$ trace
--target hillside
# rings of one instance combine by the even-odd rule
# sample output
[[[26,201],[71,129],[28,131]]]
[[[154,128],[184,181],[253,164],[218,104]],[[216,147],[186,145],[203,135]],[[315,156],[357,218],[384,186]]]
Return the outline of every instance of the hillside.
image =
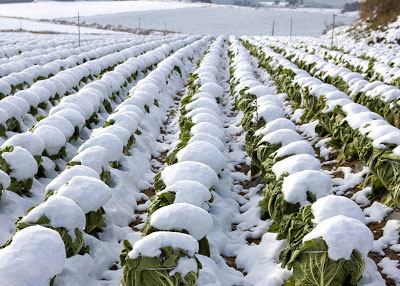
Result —
[[[337,28],[335,32],[336,36],[336,40],[353,40],[364,43],[369,44],[381,43],[388,44],[400,44],[400,1],[396,0],[367,0],[362,3],[359,20],[348,26],[344,26]],[[328,31],[327,36],[330,37],[332,31]]]

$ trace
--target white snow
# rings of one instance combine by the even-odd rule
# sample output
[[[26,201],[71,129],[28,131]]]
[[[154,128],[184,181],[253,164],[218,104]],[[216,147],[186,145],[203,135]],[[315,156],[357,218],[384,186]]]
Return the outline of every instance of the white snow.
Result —
[[[223,88],[219,85],[215,83],[210,82],[210,83],[203,84],[200,88],[199,91],[208,93],[212,95],[216,98],[221,97],[223,94]]]
[[[76,26],[70,25],[65,25],[55,24],[47,22],[42,22],[34,20],[18,19],[19,18],[0,17],[0,24],[1,30],[12,30],[19,31],[20,27],[24,30],[28,32],[52,32],[59,33],[78,34],[78,30]],[[116,32],[108,30],[97,29],[93,28],[81,27],[80,29],[82,34],[96,34],[100,35],[111,34],[126,34],[121,32]]]
[[[76,176],[70,180],[67,184],[63,186],[57,191],[57,195],[66,197],[71,199],[82,209],[85,214],[92,211],[96,211],[106,203],[111,197],[111,191],[109,187],[104,183],[98,179],[92,177],[82,176]]]
[[[187,104],[185,108],[186,108],[187,111],[192,111],[199,108],[205,108],[209,109],[213,111],[217,114],[220,114],[221,112],[219,107],[216,101],[206,97],[202,97],[202,98],[197,99]]]
[[[152,226],[160,230],[185,230],[192,236],[197,240],[201,239],[212,229],[213,223],[212,218],[208,212],[199,207],[186,203],[174,203],[174,204],[167,206],[161,208],[157,210],[151,215],[150,222]]]
[[[2,154],[2,158],[6,161],[12,171],[9,175],[13,177],[19,181],[23,181],[30,178],[34,177],[38,170],[38,166],[36,161],[30,153],[26,149],[16,146],[15,146],[12,152],[6,152]]]
[[[312,206],[312,212],[314,217],[313,222],[317,224],[331,217],[339,215],[344,215],[344,216],[359,220],[360,222],[365,223],[366,219],[364,214],[360,207],[354,202],[346,197],[334,195],[329,195],[317,200]]]
[[[48,285],[53,277],[61,272],[66,261],[66,256],[64,244],[60,236],[56,231],[40,226],[31,226],[16,233],[11,244],[7,247],[0,250],[0,283],[3,285],[29,286],[44,285]]]
[[[3,190],[7,189],[9,186],[11,182],[11,180],[8,174],[3,171],[0,170],[0,183],[2,187]]]
[[[256,96],[258,98],[260,98],[266,95],[273,95],[276,93],[275,89],[266,86],[260,85],[258,86],[256,86],[249,89],[244,93],[248,94],[252,94]]]
[[[178,152],[176,156],[179,162],[188,161],[200,162],[210,167],[217,173],[221,172],[222,169],[225,168],[226,160],[223,154],[213,145],[207,142],[197,141],[199,142],[194,142],[189,144]]]
[[[276,119],[267,123],[263,128],[257,130],[255,134],[257,136],[261,134],[265,135],[278,130],[283,129],[289,129],[295,131],[296,129],[296,127],[294,123],[289,120],[285,118],[280,118]]]
[[[395,245],[398,243],[400,236],[399,232],[400,226],[400,222],[397,220],[388,220],[386,224],[383,231],[383,235],[379,239],[374,241],[374,244],[372,250],[374,252],[376,252],[383,256],[385,255],[385,254],[384,250],[390,246]]]
[[[387,257],[384,257],[378,264],[378,266],[382,268],[382,273],[387,275],[387,277],[396,281],[396,283],[397,285],[400,281],[400,270],[398,269],[399,263],[399,261],[397,260],[393,260]]]
[[[195,206],[202,207],[205,203],[211,199],[211,193],[205,186],[198,182],[186,180],[182,180],[177,182],[176,183],[157,193],[157,195],[170,191],[175,193],[175,198],[174,203],[187,203],[191,204]]]
[[[208,189],[216,185],[218,181],[218,177],[212,168],[202,163],[198,162],[188,161],[180,162],[173,165],[167,167],[163,170],[161,174],[161,178],[164,182],[167,187],[172,185],[179,181],[186,180],[196,181],[204,185]]]
[[[222,128],[223,127],[221,121],[217,116],[209,114],[210,113],[198,113],[191,118],[192,122],[196,124],[199,123],[204,122],[208,122],[213,124],[217,126]],[[196,111],[197,109],[193,110]]]
[[[284,195],[286,201],[294,204],[299,202],[301,206],[307,205],[311,203],[307,199],[307,192],[311,192],[317,200],[331,193],[333,185],[332,178],[321,171],[311,170],[305,170],[290,175],[284,178],[282,186],[282,192]]]
[[[108,162],[109,157],[108,150],[103,147],[97,146],[93,146],[91,147],[86,149],[82,152],[80,152],[70,161],[75,162],[79,162],[82,164],[81,165],[89,167],[96,171],[99,174],[101,174],[103,170],[108,168],[109,164],[109,160]]]
[[[81,176],[92,177],[97,179],[101,179],[98,173],[92,169],[86,166],[80,165],[76,165],[66,169],[50,182],[46,187],[46,191],[50,191],[51,190],[55,191],[57,190],[62,186],[67,183],[73,178],[77,176]]]
[[[56,228],[61,227],[65,228],[69,231],[74,231],[76,228],[83,232],[86,222],[85,214],[82,211],[80,207],[72,200],[66,197],[58,196],[51,196],[47,201],[37,206],[29,212],[26,216],[22,218],[22,222],[30,223],[34,223],[38,221],[42,216],[46,216],[50,221],[50,226]]]
[[[74,131],[74,127],[68,120],[61,116],[56,115],[52,115],[41,120],[35,125],[35,128],[45,127],[46,128],[49,126],[56,128],[65,136],[66,140],[67,140],[73,135]]]
[[[139,255],[147,257],[158,257],[161,253],[160,248],[167,246],[171,247],[175,250],[181,249],[186,251],[189,256],[193,256],[199,249],[198,243],[192,236],[185,234],[174,232],[169,232],[159,231],[146,236],[134,244],[132,251],[128,253],[130,259],[135,259],[139,257]]]
[[[272,132],[266,135],[262,138],[261,142],[267,142],[271,144],[282,144],[280,145],[285,146],[290,143],[303,140],[302,139],[302,137],[296,132],[290,129],[281,129]]]
[[[107,150],[108,160],[109,162],[116,161],[120,160],[120,159],[122,155],[123,147],[124,147],[122,142],[116,135],[110,134],[106,134],[102,133],[104,134],[96,134],[96,136],[92,137],[83,144],[82,144],[78,150],[78,152],[82,152],[91,147],[97,146],[98,147],[102,147],[106,149]]]
[[[372,222],[376,222],[381,223],[388,214],[392,212],[393,209],[382,204],[378,202],[374,202],[370,207],[364,209],[364,212],[367,217],[366,218],[367,224]]]
[[[55,155],[59,153],[60,149],[66,145],[67,141],[63,133],[58,129],[52,126],[41,126],[34,129],[33,133],[41,138],[45,145],[45,149],[49,156]]]
[[[9,139],[4,142],[2,146],[18,146],[23,148],[30,152],[33,156],[42,155],[43,151],[44,151],[45,145],[42,139],[37,135],[33,133],[29,132],[23,132],[25,133],[20,133],[13,136]]]
[[[312,156],[316,156],[314,150],[311,145],[307,142],[303,140],[301,141],[295,141],[288,144],[280,148],[276,151],[275,160],[291,155],[302,154],[308,154]]]
[[[198,265],[195,259],[187,257],[182,257],[180,258],[179,259],[176,268],[172,270],[169,274],[171,276],[175,275],[175,273],[180,273],[181,277],[185,277],[189,272],[197,273],[198,269]]]
[[[188,144],[190,144],[196,142],[207,142],[215,146],[219,151],[223,152],[226,148],[225,144],[218,138],[212,135],[207,133],[199,132],[192,136],[188,142]]]
[[[286,245],[284,240],[278,241],[276,239],[276,234],[266,232],[262,237],[260,244],[257,245],[253,243],[249,246],[242,247],[239,251],[235,261],[237,266],[245,270],[247,274],[245,280],[249,285],[260,286],[268,285],[269,286],[281,286],[285,281],[290,279],[291,273],[286,269],[282,268],[278,262],[279,253]]]
[[[283,173],[287,172],[291,174],[305,170],[319,170],[321,167],[319,160],[312,156],[308,154],[301,154],[297,155],[293,155],[278,162],[273,166],[272,170],[278,179]]]
[[[351,254],[353,250],[357,250],[363,257],[366,257],[368,253],[372,248],[374,239],[372,233],[367,226],[358,220],[341,215],[339,215],[327,219],[318,224],[312,231],[303,238],[303,241],[308,241],[317,238],[321,238],[328,244],[328,252],[329,258],[335,261],[341,258],[348,260],[351,258]]]
[[[1,15],[6,16],[14,16],[38,19],[47,19],[67,17],[76,17],[78,11],[81,17],[98,15],[122,13],[136,11],[146,11],[172,9],[191,7],[194,7],[190,4],[177,2],[153,1],[136,1],[133,3],[130,1],[106,1],[102,2],[97,5],[89,1],[84,1],[73,3],[55,2],[37,1],[39,2],[6,4],[2,8]],[[205,5],[194,5],[196,6],[204,6]]]
[[[281,118],[285,116],[285,114],[282,108],[278,107],[275,105],[266,104],[259,107],[255,113],[254,111],[253,118],[253,122],[257,122],[261,119],[264,119],[265,122],[268,123],[279,118]]]

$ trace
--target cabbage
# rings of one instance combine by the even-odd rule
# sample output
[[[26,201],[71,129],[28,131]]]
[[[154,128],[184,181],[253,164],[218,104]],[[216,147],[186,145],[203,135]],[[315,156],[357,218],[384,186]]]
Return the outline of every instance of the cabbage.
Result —
[[[178,271],[174,275],[170,276],[170,271],[174,270],[177,266],[179,259],[183,257],[190,257],[184,250],[178,249],[174,251],[172,247],[168,246],[160,248],[161,254],[156,257],[152,257],[140,256],[135,259],[131,259],[128,254],[132,250],[132,246],[126,239],[123,243],[123,249],[120,255],[121,266],[123,267],[122,281],[122,285],[127,286],[169,286],[173,285],[177,286],[181,286],[185,285],[190,286],[195,286],[199,273],[188,272],[183,278]],[[197,261],[198,269],[201,269],[201,265],[196,257],[193,258]]]
[[[294,251],[290,260],[287,264],[288,268],[293,270],[293,274],[290,281],[285,284],[285,286],[293,286],[297,285],[306,286],[357,286],[357,282],[361,279],[365,266],[365,263],[360,254],[354,249],[349,260],[342,258],[336,261],[332,260],[328,257],[328,247],[324,240],[320,239],[314,239],[306,242],[299,249]]]

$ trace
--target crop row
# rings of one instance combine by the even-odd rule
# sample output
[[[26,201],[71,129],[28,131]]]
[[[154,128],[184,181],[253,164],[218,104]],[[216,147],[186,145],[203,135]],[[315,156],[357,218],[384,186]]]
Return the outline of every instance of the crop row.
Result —
[[[104,74],[112,70],[118,65],[130,58],[136,56],[153,49],[164,43],[169,42],[169,40],[159,40],[130,47],[123,50],[77,66],[59,73],[50,79],[39,81],[32,85],[29,89],[18,92],[13,96],[9,96],[0,100],[0,112],[2,115],[1,123],[2,137],[9,137],[15,132],[20,132],[25,131],[32,127],[36,122],[47,116],[52,109],[57,106],[60,99],[63,101],[73,103],[74,97],[70,95],[78,91],[89,82],[97,79],[103,79]],[[109,82],[112,93],[119,96],[119,86],[118,84],[120,76],[115,77],[105,76],[104,80]],[[128,83],[137,77],[137,73],[128,77]],[[140,68],[143,64],[140,62],[135,65]],[[145,66],[143,71],[153,68]],[[79,109],[90,108],[86,107],[81,105]],[[124,68],[121,73],[125,76]],[[12,132],[7,135],[6,131]]]
[[[375,63],[382,63],[388,65],[392,67],[400,67],[400,61],[399,57],[400,53],[400,50],[397,45],[388,45],[382,44],[370,45],[351,42],[342,41],[337,43],[337,46],[332,47],[325,45],[318,39],[314,39],[308,38],[307,44],[311,42],[324,48],[328,48],[333,50],[338,51],[344,54],[348,54]]]
[[[0,49],[0,63],[3,63],[3,61],[7,61],[8,58],[12,58],[15,56],[29,57],[33,55],[48,53],[53,51],[60,47],[76,47],[77,45],[76,36],[68,36],[64,35],[55,39],[54,36],[38,35],[34,35],[30,36],[26,34],[21,35],[21,37],[17,36],[14,33],[11,37],[9,33],[5,33],[1,36],[3,36],[2,42],[2,46]],[[98,36],[94,37],[84,36],[86,38],[82,39],[82,43],[98,38]]]
[[[18,73],[23,71],[28,72],[30,71],[36,73],[41,72],[37,68],[41,66],[45,69],[48,69],[49,74],[54,71],[50,68],[55,65],[60,65],[60,70],[68,68],[63,60],[68,59],[71,61],[70,65],[76,64],[77,59],[79,64],[99,57],[97,53],[104,54],[101,49],[107,47],[120,45],[129,42],[131,42],[135,39],[124,38],[113,42],[111,39],[100,40],[91,41],[86,43],[82,43],[80,47],[73,46],[69,47],[65,47],[61,46],[54,51],[49,53],[43,53],[38,52],[30,56],[16,56],[12,58],[4,59],[0,60],[0,78],[14,73]],[[137,39],[137,44],[144,42],[146,41],[144,40]],[[36,79],[38,76],[34,76]]]
[[[287,245],[281,252],[279,256],[282,266],[294,270],[291,279],[286,285],[317,285],[322,281],[329,281],[328,285],[356,285],[361,278],[364,270],[368,252],[373,248],[373,234],[365,224],[365,217],[359,206],[348,198],[332,195],[333,182],[330,176],[324,173],[311,145],[296,132],[296,126],[290,121],[286,119],[283,107],[284,94],[276,94],[275,88],[263,86],[255,77],[250,62],[251,58],[249,52],[237,41],[232,43],[231,52],[234,87],[241,87],[235,93],[237,105],[246,113],[242,123],[251,136],[246,136],[247,150],[251,155],[252,173],[261,172],[264,184],[264,198],[260,202],[262,219],[273,219],[274,224],[268,230],[277,233],[277,240],[286,239]],[[370,278],[364,277],[364,281]]]
[[[278,52],[283,54],[300,68],[305,70],[324,82],[333,85],[333,89],[329,90],[329,84],[325,88],[325,92],[336,91],[336,88],[345,93],[350,94],[350,98],[355,102],[365,106],[371,110],[381,115],[391,124],[397,127],[400,127],[399,108],[398,101],[400,97],[400,90],[396,87],[377,81],[371,82],[364,80],[362,75],[351,71],[351,70],[328,63],[317,56],[308,54],[286,46],[274,46],[273,49]]]
[[[398,186],[398,164],[400,156],[398,149],[399,139],[399,130],[388,123],[379,115],[352,101],[344,94],[334,90],[333,86],[327,85],[309,75],[274,51],[268,48],[257,46],[257,42],[252,42],[256,45],[250,44],[247,45],[254,55],[259,57],[260,63],[274,78],[280,90],[287,93],[290,99],[294,101],[296,108],[302,107],[305,111],[302,119],[319,119],[317,129],[320,134],[331,134],[333,139],[331,144],[340,149],[346,158],[359,158],[369,167],[372,175],[368,178],[369,182],[373,182],[373,189],[371,197],[381,197],[387,205],[400,205]]]
[[[98,49],[75,56],[69,57],[63,60],[59,60],[55,62],[51,62],[44,65],[35,65],[19,72],[15,72],[1,78],[0,79],[0,97],[2,98],[11,95],[20,90],[26,89],[38,81],[49,79],[59,73],[64,75],[67,74],[70,78],[72,74],[76,74],[77,70],[87,76],[92,72],[94,68],[93,65],[99,64],[113,54],[118,55],[135,45],[143,44],[143,41],[134,40],[128,42],[99,47]],[[90,79],[92,79],[97,74],[93,74]]]
[[[169,166],[160,171],[155,177],[154,185],[156,192],[149,207],[147,220],[142,230],[143,238],[132,246],[128,241],[124,242],[125,247],[121,255],[121,265],[124,265],[122,285],[159,285],[165,281],[172,285],[195,285],[202,265],[195,254],[210,256],[209,244],[206,235],[213,227],[213,219],[208,212],[209,206],[212,202],[212,191],[219,181],[219,176],[226,166],[225,154],[226,150],[224,129],[220,118],[221,111],[217,101],[223,94],[223,89],[218,83],[219,74],[222,58],[222,52],[227,44],[224,38],[220,36],[209,48],[206,54],[200,61],[198,69],[190,76],[187,86],[187,94],[181,101],[179,121],[180,130],[178,143],[168,155],[166,161]],[[157,272],[151,271],[158,268]]]
[[[301,43],[291,43],[284,41],[278,41],[284,44],[288,45],[292,47],[318,56],[328,61],[335,63],[336,65],[343,66],[349,69],[354,72],[361,73],[367,81],[371,81],[378,80],[390,85],[394,85],[399,87],[400,81],[400,67],[392,67],[384,63],[376,62],[371,61],[359,58],[355,56],[340,52],[341,51],[332,50],[309,44]]]
[[[133,141],[133,136],[140,136],[137,131],[141,120],[153,111],[153,107],[164,102],[160,88],[167,87],[170,80],[172,85],[175,78],[180,78],[181,73],[177,72],[182,63],[190,60],[196,50],[203,46],[208,42],[207,38],[194,42],[195,36],[160,46],[155,50],[137,58],[133,58],[118,67],[121,72],[124,68],[132,75],[136,73],[139,64],[150,66],[159,61],[158,67],[144,79],[138,82],[131,95],[117,107],[107,120],[103,128],[99,129],[82,145],[75,157],[64,171],[47,186],[46,201],[32,209],[17,223],[16,234],[4,246],[4,253],[11,253],[20,249],[21,241],[18,237],[27,236],[32,240],[31,234],[37,232],[36,236],[40,239],[47,239],[53,252],[49,252],[44,255],[39,255],[40,245],[33,243],[29,248],[29,252],[25,257],[29,260],[32,254],[37,255],[38,265],[42,265],[44,261],[55,261],[52,270],[43,275],[44,284],[49,284],[55,274],[59,274],[62,270],[66,257],[87,253],[89,249],[85,244],[85,237],[89,234],[93,234],[97,227],[105,227],[104,214],[104,204],[112,198],[111,188],[101,181],[103,171],[113,167],[119,167],[117,161],[122,160],[124,155],[124,147],[128,148]],[[23,281],[29,281],[35,274],[24,272],[24,264],[9,270],[9,276],[11,280],[18,276]],[[59,235],[55,237],[54,233],[42,228],[41,226],[57,231]],[[143,101],[149,106],[148,110],[144,108]],[[61,251],[59,241],[63,242]],[[52,243],[57,246],[52,249]],[[170,56],[173,51],[179,50]],[[21,258],[25,253],[21,252]]]

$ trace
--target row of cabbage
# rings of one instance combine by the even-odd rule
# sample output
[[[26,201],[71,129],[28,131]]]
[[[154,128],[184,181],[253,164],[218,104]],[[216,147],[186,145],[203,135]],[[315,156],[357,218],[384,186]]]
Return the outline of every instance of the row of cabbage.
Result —
[[[87,47],[87,51],[77,55],[73,55],[61,60],[53,61],[43,65],[37,65],[31,66],[18,72],[14,72],[10,74],[0,78],[0,99],[7,96],[12,95],[17,91],[26,89],[36,82],[50,78],[61,72],[66,73],[66,72],[71,73],[68,69],[79,66],[85,63],[87,67],[96,60],[106,56],[110,57],[114,53],[120,52],[135,45],[143,44],[144,40],[134,40],[132,41],[126,41],[122,43],[112,43],[108,45],[105,43],[98,44],[95,49],[92,45]],[[18,68],[18,63],[10,63],[11,66]],[[93,74],[88,79],[93,81]],[[3,66],[4,65],[0,65],[0,73]]]
[[[97,112],[112,112],[111,101],[115,101],[122,88],[133,82],[139,74],[144,74],[171,52],[185,44],[189,40],[180,40],[175,42],[159,46],[162,42],[154,43],[154,47],[160,46],[136,58],[132,58],[119,65],[115,69],[104,74],[101,78],[87,85],[76,94],[63,98],[58,105],[50,109],[49,116],[42,119],[26,132],[16,134],[4,142],[1,150],[2,166],[4,180],[2,184],[3,188],[17,193],[21,195],[28,195],[34,178],[50,176],[52,170],[56,172],[59,168],[54,160],[66,158],[66,149],[70,143],[79,140],[80,132],[85,128],[91,129],[93,123],[98,123]],[[108,181],[108,172],[102,175],[104,181]],[[76,160],[86,160],[81,153]],[[83,151],[87,142],[78,149]],[[106,124],[111,124],[111,117]]]
[[[380,81],[376,81],[370,82],[364,79],[362,74],[354,72],[347,68],[338,66],[332,63],[327,62],[319,56],[310,54],[290,47],[282,44],[275,44],[270,42],[260,41],[264,44],[269,45],[276,51],[284,55],[300,68],[305,70],[317,78],[329,84],[326,88],[326,93],[330,87],[332,92],[337,88],[341,91],[347,93],[353,101],[367,107],[368,109],[381,115],[391,124],[400,128],[400,107],[399,102],[400,96],[400,92],[399,88],[384,83]]]
[[[33,54],[49,52],[56,50],[58,47],[67,46],[77,46],[76,36],[64,35],[58,37],[43,35],[33,35],[25,34],[21,35],[17,34],[2,33],[2,35],[5,39],[2,40],[2,44],[0,50],[0,63],[5,59],[10,58],[14,56],[23,55],[31,56]],[[98,36],[93,37],[89,36],[85,36],[82,40],[83,43],[89,41]]]
[[[312,54],[316,54],[327,61],[332,61],[336,64],[350,69],[351,71],[360,73],[364,76],[366,80],[371,81],[378,80],[390,85],[394,85],[400,88],[400,67],[392,67],[387,64],[379,62],[376,62],[359,58],[358,57],[335,50],[326,49],[317,45],[307,44],[303,42],[291,42],[278,40],[285,44]]]
[[[378,62],[386,64],[392,67],[400,67],[400,48],[396,45],[392,45],[380,44],[370,45],[348,41],[341,41],[336,43],[336,46],[332,47],[330,44],[326,45],[318,39],[314,38],[307,38],[307,43],[312,42],[322,47],[327,48],[338,51],[355,56],[359,58],[373,62]]]
[[[330,145],[340,149],[346,158],[360,158],[370,169],[371,174],[366,181],[372,185],[372,191],[370,198],[381,198],[382,202],[390,206],[400,205],[399,178],[400,146],[400,134],[398,129],[392,126],[379,115],[369,110],[365,107],[350,100],[347,95],[311,76],[279,54],[268,48],[261,46],[258,42],[250,40],[246,44],[253,54],[260,59],[260,64],[272,75],[280,90],[287,93],[289,97],[295,104],[295,108],[304,108],[302,119],[319,119],[317,130],[321,135],[329,134],[333,137]]]
[[[158,62],[158,67],[144,79],[138,82],[128,98],[120,104],[108,118],[104,126],[92,133],[91,137],[80,147],[77,154],[70,162],[65,170],[47,185],[45,202],[33,208],[17,223],[16,234],[3,245],[4,249],[0,250],[0,273],[8,273],[1,281],[5,283],[19,279],[24,282],[33,281],[43,281],[42,285],[52,285],[56,275],[62,271],[67,258],[79,254],[90,253],[88,248],[85,244],[85,235],[96,235],[96,229],[100,227],[106,227],[103,206],[112,198],[112,189],[102,181],[104,172],[115,166],[115,162],[123,159],[124,148],[131,148],[135,136],[139,136],[139,122],[153,110],[152,105],[157,106],[157,101],[163,102],[161,87],[173,88],[167,84],[171,79],[172,87],[175,75],[176,67],[184,68],[181,63],[188,61],[196,52],[210,40],[206,38],[194,42],[197,36],[162,45],[157,49],[137,58],[133,58],[118,67],[120,72],[129,71],[131,75],[135,74],[140,65],[151,66]],[[42,265],[47,263],[46,267],[39,271],[42,277],[38,278],[36,271],[27,271],[34,258],[36,261],[35,265]],[[22,263],[18,265],[5,265],[4,261],[13,260],[17,255]],[[149,100],[149,110],[144,109],[142,103]],[[30,246],[26,246],[25,240],[31,241]],[[111,87],[110,82],[104,81]],[[180,49],[171,56],[170,54]],[[43,269],[49,270],[43,273]],[[24,246],[28,248],[27,252]]]
[[[0,58],[0,76],[2,77],[14,72],[18,72],[24,69],[33,65],[38,64],[44,65],[48,62],[53,61],[57,59],[61,59],[79,53],[78,51],[82,48],[85,50],[85,48],[91,45],[95,44],[104,40],[95,40],[87,41],[83,42],[80,47],[73,43],[65,45],[61,45],[55,48],[49,48],[52,50],[48,51],[43,49],[37,49],[19,54],[9,58]]]
[[[219,37],[210,47],[199,63],[198,69],[189,77],[186,96],[181,100],[179,120],[180,131],[179,140],[174,149],[169,152],[166,159],[168,166],[160,171],[155,177],[154,182],[156,193],[149,206],[147,220],[142,230],[142,238],[132,246],[128,241],[124,242],[124,249],[121,255],[121,264],[123,268],[123,285],[143,285],[154,286],[166,283],[170,285],[195,285],[202,265],[195,254],[210,256],[210,252],[207,236],[213,225],[213,220],[208,211],[213,200],[212,191],[219,181],[219,177],[226,166],[226,154],[225,135],[222,123],[220,118],[221,110],[217,102],[223,96],[223,88],[217,83],[221,80],[219,72],[223,58],[223,52],[226,48],[227,43],[225,37]]]
[[[104,74],[111,70],[128,59],[134,57],[158,47],[160,45],[174,40],[174,38],[153,41],[126,48],[119,52],[109,54],[94,60],[82,64],[61,72],[49,79],[39,81],[35,83],[28,89],[17,92],[14,96],[8,96],[0,100],[0,132],[2,137],[10,137],[16,132],[18,133],[26,131],[34,125],[39,120],[47,116],[50,110],[58,105],[60,99],[67,101],[74,100],[67,98],[74,94],[91,81],[102,78]],[[119,96],[119,84],[113,83],[113,92]],[[128,82],[136,79],[137,74],[128,77]],[[144,72],[148,69],[153,68],[146,66]],[[109,81],[113,82],[116,80],[111,78]],[[82,105],[81,108],[86,108]]]
[[[365,224],[365,217],[359,206],[348,198],[331,195],[333,182],[330,176],[324,173],[311,145],[296,132],[296,127],[290,120],[286,119],[283,107],[284,94],[276,94],[275,88],[262,85],[255,77],[249,53],[238,40],[232,42],[230,50],[232,79],[231,83],[237,105],[245,114],[242,124],[248,133],[246,137],[246,148],[251,156],[252,174],[261,173],[264,184],[264,198],[259,203],[262,219],[273,219],[274,224],[268,230],[278,233],[277,240],[286,239],[287,245],[280,253],[279,258],[282,266],[294,270],[291,279],[284,285],[351,285],[356,286],[363,273],[367,256],[373,245],[373,234]]]
[[[73,44],[66,46],[61,46],[52,52],[42,51],[37,51],[33,52],[29,55],[20,55],[5,59],[0,59],[0,78],[10,74],[20,72],[34,66],[38,65],[43,66],[51,62],[55,62],[57,64],[62,60],[69,58],[74,59],[72,56],[85,56],[81,61],[85,61],[96,58],[96,54],[91,52],[97,49],[97,53],[102,50],[98,48],[109,46],[113,44],[121,44],[135,40],[134,38],[110,39],[105,39],[101,39],[85,42],[78,47]],[[63,69],[67,68],[62,65]],[[141,39],[137,39],[138,43]],[[142,43],[146,40],[142,39]]]

